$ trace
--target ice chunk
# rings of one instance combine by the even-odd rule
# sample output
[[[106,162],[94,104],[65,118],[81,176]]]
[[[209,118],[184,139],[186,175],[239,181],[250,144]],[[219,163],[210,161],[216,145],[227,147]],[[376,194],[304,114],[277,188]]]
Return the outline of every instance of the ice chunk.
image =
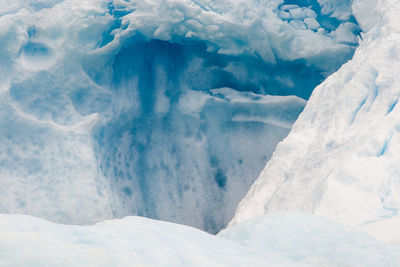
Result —
[[[349,2],[339,4],[334,1],[320,1],[320,4],[316,2],[311,7],[303,6],[301,1],[296,5],[279,5],[279,1],[238,1],[226,3],[218,1],[193,2],[187,0],[164,5],[157,2],[139,1],[126,2],[125,7],[134,6],[136,11],[126,15],[122,19],[130,24],[126,32],[139,31],[147,37],[177,42],[182,40],[181,36],[185,36],[195,40],[206,40],[210,51],[216,49],[219,53],[233,55],[243,54],[252,55],[261,55],[264,61],[273,63],[277,60],[287,60],[291,61],[301,59],[318,68],[325,68],[324,64],[307,61],[311,57],[319,57],[322,63],[328,52],[342,55],[347,53],[347,59],[351,53],[351,48],[337,43],[333,36],[313,33],[304,33],[305,27],[299,27],[299,21],[288,25],[285,20],[303,20],[307,18],[315,18],[323,16],[324,25],[329,24],[332,19],[326,16],[328,14],[337,20],[329,30],[333,31],[343,22],[351,20],[351,10]],[[302,50],[305,42],[314,48],[306,51],[306,56]],[[336,63],[342,62],[342,58],[338,57]],[[179,10],[180,14],[174,14]],[[185,19],[181,19],[185,13]],[[349,34],[359,34],[351,32]],[[297,45],[292,46],[288,43]]]
[[[306,25],[308,29],[316,30],[317,29],[321,27],[319,23],[313,18],[306,18],[305,17],[304,22]]]
[[[321,7],[321,13],[338,19],[342,21],[351,19],[352,14],[351,5],[352,5],[352,1],[348,0],[339,1],[323,0],[317,0]]]
[[[293,8],[289,10],[289,11],[293,19],[299,19],[312,18],[316,18],[317,16],[317,14],[312,10],[308,8]]]
[[[399,157],[397,151],[400,147],[399,125],[397,118],[399,110],[397,104],[400,92],[397,78],[400,74],[399,55],[400,39],[398,34],[400,22],[399,18],[400,4],[390,1],[383,1],[373,7],[369,1],[356,1],[353,6],[357,18],[367,32],[363,36],[363,41],[357,50],[353,59],[315,89],[306,107],[287,138],[279,144],[272,158],[246,197],[242,200],[232,224],[238,223],[259,214],[278,210],[305,211],[328,217],[369,232],[379,239],[400,243],[398,235],[389,236],[386,230],[398,231],[398,223],[400,204],[400,193],[399,189],[400,173]],[[352,27],[348,23],[340,27]],[[339,34],[338,38],[347,38]],[[371,21],[377,22],[372,26]]]
[[[400,247],[380,242],[365,234],[327,219],[307,214],[293,213],[276,213],[266,216],[260,216],[236,226],[223,231],[217,236],[210,235],[197,229],[181,225],[137,217],[128,217],[118,220],[111,220],[88,226],[80,226],[56,224],[30,216],[16,215],[0,215],[0,263],[6,266],[30,266],[34,265],[47,266],[197,266],[344,266],[397,266],[400,262]]]

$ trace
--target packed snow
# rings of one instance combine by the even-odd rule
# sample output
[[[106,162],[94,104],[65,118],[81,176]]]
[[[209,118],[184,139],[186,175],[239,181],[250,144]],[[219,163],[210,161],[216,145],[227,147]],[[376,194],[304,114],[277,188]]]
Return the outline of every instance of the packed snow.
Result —
[[[353,3],[353,12],[363,30],[360,43],[352,60],[315,89],[304,111],[294,125],[288,137],[278,145],[274,155],[239,206],[238,210],[231,224],[237,224],[255,216],[273,211],[284,210],[307,212],[330,218],[365,231],[382,240],[400,244],[400,162],[399,153],[400,145],[399,108],[397,104],[400,93],[400,16],[400,2],[392,0],[371,1],[361,0]]]

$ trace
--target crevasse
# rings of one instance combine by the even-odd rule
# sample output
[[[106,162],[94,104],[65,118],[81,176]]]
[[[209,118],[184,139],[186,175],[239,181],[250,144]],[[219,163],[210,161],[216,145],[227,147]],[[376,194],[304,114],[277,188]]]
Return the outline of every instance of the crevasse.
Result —
[[[353,2],[353,11],[363,31],[362,40],[352,60],[343,66],[315,89],[305,109],[296,122],[287,138],[277,146],[273,156],[247,195],[241,202],[232,224],[236,224],[258,215],[278,210],[286,210],[306,212],[330,218],[367,232],[382,241],[400,243],[399,229],[400,189],[399,140],[398,108],[399,88],[400,22],[398,14],[400,7],[399,1],[374,1],[362,0]]]
[[[350,1],[193,1],[186,0],[168,1],[42,0],[38,1],[0,1],[0,206],[0,212],[30,214],[59,222],[84,224],[127,215],[139,215],[191,225],[214,233],[223,228],[233,216],[238,203],[269,159],[276,146],[287,134],[303,108],[313,89],[351,57],[357,45],[360,30],[352,13]]]

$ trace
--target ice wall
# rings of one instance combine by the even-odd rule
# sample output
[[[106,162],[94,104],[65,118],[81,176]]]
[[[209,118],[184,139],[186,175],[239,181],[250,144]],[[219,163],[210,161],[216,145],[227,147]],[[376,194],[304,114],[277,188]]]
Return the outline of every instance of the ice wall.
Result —
[[[31,214],[64,223],[86,223],[133,214],[188,224],[214,233],[224,227],[233,215],[237,204],[269,159],[277,143],[286,136],[315,86],[352,56],[357,43],[358,28],[348,2],[320,1],[138,1],[72,0],[12,1],[0,1],[0,137],[0,212]]]
[[[364,230],[385,241],[400,242],[399,227],[400,191],[399,127],[399,110],[398,106],[400,65],[399,66],[400,44],[400,22],[398,14],[400,10],[400,2],[391,0],[371,1],[363,0],[354,2],[352,7],[355,15],[365,33],[353,59],[315,89],[304,111],[285,140],[279,144],[272,158],[245,198],[241,202],[232,224],[244,221],[256,215],[278,210],[293,210],[313,213],[331,218]]]

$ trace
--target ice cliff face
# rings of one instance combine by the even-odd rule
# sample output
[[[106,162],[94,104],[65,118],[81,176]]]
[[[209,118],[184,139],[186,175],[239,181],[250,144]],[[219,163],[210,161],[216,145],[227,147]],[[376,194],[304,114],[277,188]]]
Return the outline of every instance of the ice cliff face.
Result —
[[[215,232],[224,227],[234,214],[237,205],[272,154],[277,143],[286,136],[315,86],[351,58],[358,41],[359,28],[353,16],[350,1],[192,1],[186,0],[172,1],[133,1],[74,0],[0,1],[0,212],[29,214],[64,223],[86,223],[132,214],[183,223]]]
[[[278,210],[294,210],[312,213],[335,219],[349,225],[356,226],[386,241],[400,242],[399,230],[400,186],[400,160],[398,152],[400,148],[399,122],[400,110],[398,104],[400,89],[399,77],[400,73],[400,20],[398,15],[400,11],[400,1],[362,1],[354,1],[352,6],[354,14],[364,32],[360,44],[352,60],[346,64],[336,73],[315,89],[304,111],[294,125],[288,137],[278,145],[273,156],[247,195],[240,204],[232,225],[241,222],[256,215]]]

